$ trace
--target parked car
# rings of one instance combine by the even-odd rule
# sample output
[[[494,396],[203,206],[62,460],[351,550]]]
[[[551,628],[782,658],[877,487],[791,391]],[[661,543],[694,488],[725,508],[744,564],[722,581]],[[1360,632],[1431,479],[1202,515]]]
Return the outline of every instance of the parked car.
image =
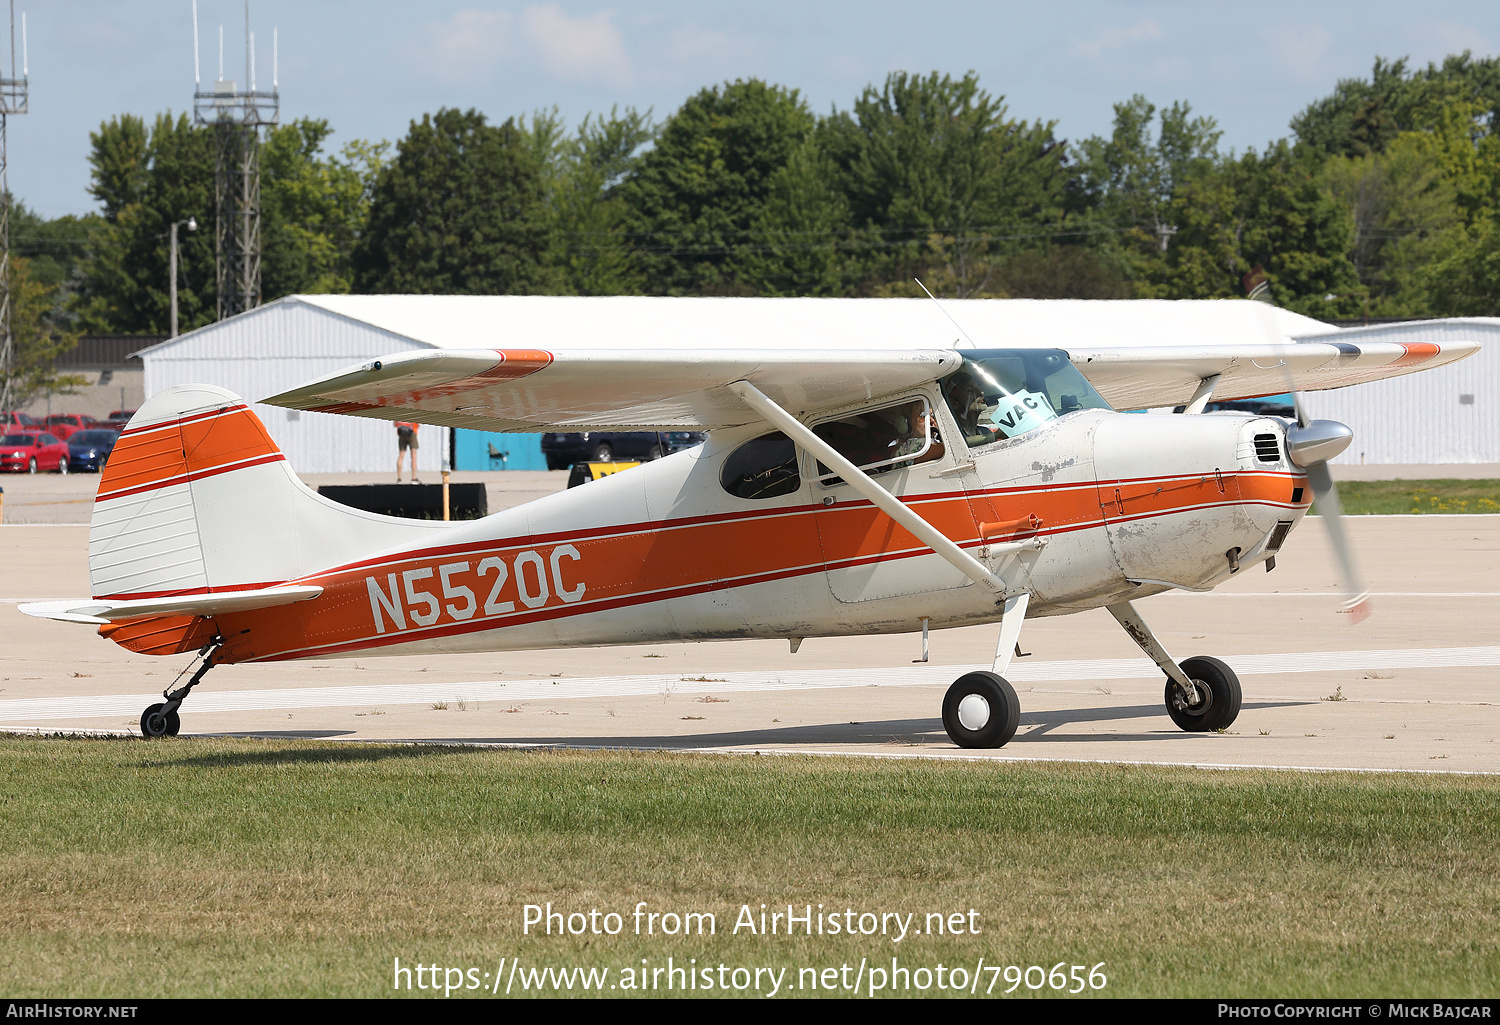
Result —
[[[550,470],[566,469],[578,462],[649,461],[677,451],[702,444],[707,438],[706,432],[696,431],[649,432],[607,432],[547,433],[542,436],[541,448]]]
[[[53,414],[46,417],[45,426],[46,430],[60,440],[66,441],[72,434],[78,431],[87,429],[95,425],[95,421],[90,417],[78,414]]]
[[[129,410],[115,410],[110,413],[108,419],[110,423],[117,422],[123,424],[127,423],[137,411],[134,408]]]
[[[119,432],[104,426],[76,432],[67,439],[69,469],[75,471],[101,471],[119,440]]]
[[[0,470],[20,472],[56,471],[62,473],[68,473],[69,462],[67,445],[48,432],[28,432],[24,433],[7,433],[0,440]]]
[[[13,411],[0,412],[0,429],[25,429],[29,428],[44,429],[45,425],[40,421],[25,413]]]

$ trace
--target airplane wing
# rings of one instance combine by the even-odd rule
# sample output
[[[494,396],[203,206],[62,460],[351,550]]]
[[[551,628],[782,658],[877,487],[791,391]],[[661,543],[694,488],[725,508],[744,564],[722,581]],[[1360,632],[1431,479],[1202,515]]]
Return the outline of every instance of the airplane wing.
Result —
[[[424,350],[398,354],[328,376],[263,400],[266,404],[296,409],[505,432],[529,433],[545,430],[720,428],[760,420],[726,385],[747,380],[783,407],[801,412],[844,405],[935,381],[958,367],[962,356],[955,350],[715,350],[699,353],[676,350]]]
[[[1228,400],[1303,391],[1327,390],[1439,367],[1478,352],[1480,345],[1475,341],[1409,342],[1358,340],[1355,329],[1333,338],[1253,345],[1069,348],[1070,359],[1115,409],[1136,409],[1186,404],[1204,380],[1219,375],[1213,399]]]
[[[957,368],[965,352],[955,349],[869,350],[558,350],[477,349],[404,352],[336,373],[261,401],[287,408],[505,432],[529,433],[549,430],[722,428],[761,420],[727,385],[746,380],[782,408],[799,413],[845,405],[935,381]],[[1479,350],[1477,341],[1420,342],[1359,341],[1355,329],[1325,340],[1272,341],[1251,345],[1067,347],[1069,358],[1116,410],[1185,404],[1205,380],[1218,376],[1213,398],[1220,400],[1336,388],[1444,365]]]

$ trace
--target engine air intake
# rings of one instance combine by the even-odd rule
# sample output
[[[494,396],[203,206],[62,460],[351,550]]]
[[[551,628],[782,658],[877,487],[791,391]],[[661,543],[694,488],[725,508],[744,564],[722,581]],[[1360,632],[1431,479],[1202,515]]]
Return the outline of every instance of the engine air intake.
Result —
[[[1274,463],[1280,461],[1280,450],[1276,435],[1269,433],[1255,434],[1254,443],[1258,460],[1262,462]]]

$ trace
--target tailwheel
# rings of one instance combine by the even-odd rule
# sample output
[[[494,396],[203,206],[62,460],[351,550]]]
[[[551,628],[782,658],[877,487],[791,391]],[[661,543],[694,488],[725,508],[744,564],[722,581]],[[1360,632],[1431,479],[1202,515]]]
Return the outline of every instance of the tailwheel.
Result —
[[[1012,686],[1003,677],[991,672],[980,671],[966,674],[951,685],[943,701],[942,718],[946,732],[956,745],[966,748],[999,748],[1012,739],[1018,726],[1020,713],[1019,700]]]
[[[1211,657],[1200,656],[1184,660],[1180,665],[1183,673],[1195,683],[1196,700],[1190,700],[1178,683],[1170,679],[1166,682],[1165,700],[1167,710],[1174,723],[1187,732],[1207,732],[1225,729],[1234,722],[1240,712],[1242,696],[1241,685],[1234,671],[1222,661]]]
[[[152,738],[178,735],[180,728],[180,718],[176,710],[166,711],[165,703],[157,703],[147,707],[140,717],[140,725],[143,737]]]

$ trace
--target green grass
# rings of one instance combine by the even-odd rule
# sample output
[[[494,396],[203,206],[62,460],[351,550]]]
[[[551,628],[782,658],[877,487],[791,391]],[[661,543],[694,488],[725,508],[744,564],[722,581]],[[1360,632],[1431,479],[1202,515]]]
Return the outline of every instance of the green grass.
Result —
[[[490,970],[503,955],[535,965],[639,966],[641,959],[797,969],[900,958],[903,965],[1105,963],[1109,996],[1493,996],[1500,981],[1500,781],[1479,777],[1284,773],[1081,765],[990,764],[466,749],[244,740],[130,741],[0,738],[0,988],[9,996],[383,996],[391,993],[393,959]],[[980,935],[906,938],[731,935],[741,904],[907,912],[978,911]],[[522,904],[550,902],[561,911],[706,910],[718,914],[718,935],[699,939],[521,936]]]
[[[1467,480],[1438,479],[1428,480],[1345,481],[1338,484],[1340,502],[1345,512],[1352,515],[1500,513],[1500,480],[1486,479]]]

